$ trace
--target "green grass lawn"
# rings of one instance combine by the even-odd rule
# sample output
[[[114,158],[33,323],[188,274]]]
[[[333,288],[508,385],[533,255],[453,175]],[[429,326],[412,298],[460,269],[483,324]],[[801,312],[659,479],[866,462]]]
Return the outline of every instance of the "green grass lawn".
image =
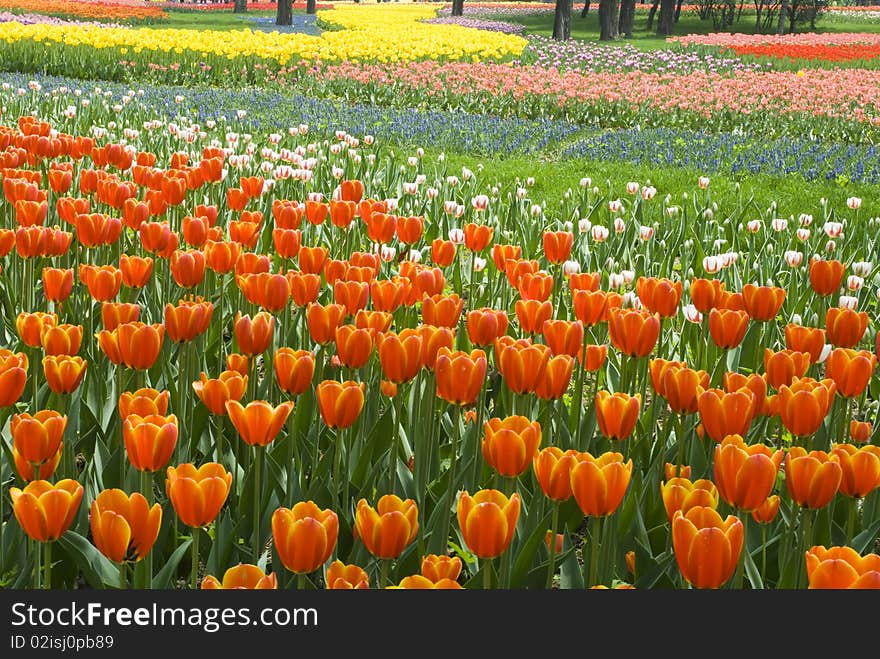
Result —
[[[214,30],[233,30],[253,27],[250,18],[259,17],[276,16],[274,11],[250,11],[240,14],[236,14],[231,10],[184,10],[173,8],[166,11],[168,18],[160,21],[145,23],[143,27],[159,29],[191,29]],[[293,14],[306,13],[301,10],[294,10]]]

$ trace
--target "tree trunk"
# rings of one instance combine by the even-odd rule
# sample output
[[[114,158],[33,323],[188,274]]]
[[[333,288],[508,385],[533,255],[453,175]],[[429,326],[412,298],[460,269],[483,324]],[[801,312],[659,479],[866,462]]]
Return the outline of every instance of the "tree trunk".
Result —
[[[755,5],[756,15],[755,34],[759,34],[761,30],[761,24],[762,2],[756,2]]]
[[[463,16],[463,12],[464,0],[453,0],[452,7],[451,16]]]
[[[306,14],[316,14],[317,9],[316,4],[317,6],[317,0],[307,0],[306,5]]]
[[[656,13],[660,3],[660,0],[653,0],[651,8],[649,12],[647,24],[647,31],[651,31],[653,27],[653,24]]]
[[[679,22],[681,12],[683,3],[683,0],[677,0],[677,2],[674,16],[674,20],[676,23]]]
[[[247,0],[235,0],[234,3],[233,13],[247,13]]]
[[[674,20],[674,12],[676,0],[661,0],[659,18],[658,17],[657,35],[668,36],[673,34]]]
[[[782,0],[780,11],[778,19],[777,30],[777,34],[781,35],[785,34],[786,24],[786,18],[788,10],[788,0]]]
[[[585,0],[583,9],[582,10],[581,14],[581,18],[586,18],[589,12],[591,1],[592,0]]]
[[[636,0],[621,0],[618,27],[619,33],[627,37],[632,37],[634,22],[635,8]]]
[[[790,4],[789,13],[789,33],[794,34],[796,29],[796,20],[799,7],[799,3],[798,0],[791,0]]]
[[[599,5],[600,40],[607,41],[616,39],[618,35],[618,17],[619,7],[618,0],[600,0]]]
[[[554,25],[552,37],[555,40],[565,41],[571,39],[571,18],[572,0],[556,0],[555,8]]]
[[[292,25],[292,0],[277,0],[276,17],[276,25],[283,26],[288,26]]]

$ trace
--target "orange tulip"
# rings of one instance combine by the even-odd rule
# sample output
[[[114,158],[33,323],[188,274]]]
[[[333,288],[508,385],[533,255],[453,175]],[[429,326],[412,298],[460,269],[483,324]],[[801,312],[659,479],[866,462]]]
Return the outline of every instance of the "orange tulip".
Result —
[[[738,563],[744,540],[743,524],[738,518],[732,515],[723,520],[718,512],[711,508],[698,506],[690,509],[687,513],[677,512],[672,522],[673,547],[678,565],[683,577],[696,588],[719,588],[730,579]]]
[[[739,373],[726,371],[723,376],[723,381],[724,391],[728,393],[734,392],[740,390],[744,390],[753,394],[754,398],[752,409],[752,417],[753,419],[763,412],[767,398],[767,384],[765,378],[755,372],[747,376]]]
[[[605,390],[597,392],[594,400],[597,423],[602,434],[610,439],[624,440],[632,434],[638,419],[641,402],[641,394],[631,395],[621,392],[616,392],[612,394]]]
[[[697,371],[686,367],[664,369],[662,377],[662,395],[667,399],[670,409],[679,414],[691,414],[698,411],[699,402],[699,393],[709,386],[709,374],[702,370]]]
[[[81,264],[79,270],[80,280],[85,283],[91,297],[99,302],[110,301],[118,295],[122,282],[122,271],[110,265],[100,266]]]
[[[709,314],[709,325],[710,335],[715,345],[723,349],[733,349],[741,343],[745,335],[749,321],[749,315],[744,311],[717,308],[711,310]]]
[[[282,347],[275,352],[273,359],[275,377],[279,387],[289,395],[294,396],[302,394],[310,387],[315,369],[315,361],[313,352],[305,350],[294,350],[288,347]]]
[[[61,394],[69,394],[76,390],[81,383],[85,375],[88,362],[77,356],[57,355],[51,355],[43,358],[42,362],[47,384],[53,392]]]
[[[527,300],[516,300],[515,307],[517,319],[522,330],[528,334],[537,334],[541,332],[545,322],[551,318],[553,313],[553,307],[551,301],[540,301],[535,299]]]
[[[542,271],[532,273],[528,272],[523,274],[519,279],[517,285],[517,289],[522,299],[526,301],[537,301],[546,302],[550,297],[553,291],[554,281],[552,275]]]
[[[320,274],[323,270],[328,254],[328,249],[320,246],[313,247],[309,246],[301,246],[298,257],[298,261],[302,272],[310,274]]]
[[[450,241],[437,238],[432,241],[431,250],[431,261],[436,265],[442,267],[447,267],[453,263],[455,258],[456,250],[455,244]]]
[[[400,276],[410,278],[411,284],[408,296],[405,301],[405,305],[412,305],[422,300],[426,295],[430,296],[439,294],[443,292],[446,282],[443,272],[440,268],[419,267],[405,275],[404,264],[401,264],[400,272]]]
[[[849,431],[850,437],[853,442],[860,443],[865,443],[870,439],[873,430],[872,423],[863,421],[851,420],[850,422]]]
[[[139,321],[141,309],[140,305],[132,303],[123,303],[103,302],[101,306],[101,313],[102,323],[105,330],[111,331],[116,329],[120,324]]]
[[[373,308],[377,311],[392,313],[398,309],[404,302],[410,290],[411,284],[409,279],[401,277],[395,277],[388,280],[374,280],[370,282],[370,297],[372,301]]]
[[[521,245],[501,244],[496,243],[491,250],[491,255],[495,266],[498,271],[504,273],[506,269],[506,262],[509,260],[515,261],[520,259],[522,250]]]
[[[398,239],[403,243],[409,245],[416,243],[421,239],[424,229],[424,217],[418,216],[409,216],[407,217],[399,217],[396,228]]]
[[[450,295],[437,295],[424,297],[422,301],[422,315],[424,324],[442,327],[456,328],[464,305],[464,300],[458,295],[454,293]]]
[[[577,464],[573,466],[570,475],[572,493],[583,514],[592,517],[601,517],[613,514],[622,502],[630,481],[633,464],[632,459],[624,463],[622,454],[615,452],[607,452],[595,457],[588,453],[580,453],[577,457]]]
[[[164,325],[158,324],[148,325],[141,322],[122,323],[112,331],[102,330],[98,335],[99,346],[111,361],[118,364],[123,364],[130,368],[145,370],[152,367],[160,353],[165,330]]]
[[[558,265],[563,263],[570,258],[573,245],[574,237],[572,233],[568,231],[545,231],[542,235],[542,242],[544,254],[549,262]]]
[[[341,325],[335,331],[335,341],[338,358],[343,365],[352,369],[358,369],[364,366],[368,362],[373,350],[375,331],[367,329],[359,329],[353,325]]]
[[[226,404],[229,400],[239,401],[247,388],[248,375],[242,375],[236,371],[227,370],[220,373],[219,377],[215,379],[209,379],[204,372],[200,373],[200,379],[192,384],[193,389],[206,408],[213,414],[223,416],[227,415]]]
[[[658,340],[660,331],[660,318],[658,314],[652,314],[641,310],[612,308],[609,312],[609,337],[613,345],[618,351],[631,357],[645,357],[652,351]]]
[[[692,470],[690,466],[683,465],[679,467],[678,465],[670,463],[665,463],[664,468],[664,476],[667,481],[673,478],[678,477],[689,479],[691,475]]]
[[[367,574],[363,569],[356,565],[345,565],[340,560],[335,560],[327,567],[324,580],[326,589],[369,589],[369,578]]]
[[[61,324],[54,326],[44,326],[41,336],[41,341],[45,354],[51,356],[65,355],[72,356],[79,351],[82,339],[83,329],[82,325]]]
[[[465,490],[460,493],[457,506],[457,514],[460,530],[470,551],[478,557],[484,559],[491,559],[501,555],[508,547],[513,537],[519,517],[521,506],[519,494],[515,493],[508,497],[496,489],[481,489],[472,496]]]
[[[763,524],[768,524],[773,521],[778,513],[781,500],[778,495],[773,495],[769,497],[760,505],[751,512],[752,518],[757,522]]]
[[[794,435],[801,437],[809,436],[816,433],[830,410],[836,390],[836,385],[832,380],[828,379],[817,381],[811,378],[795,378],[791,386],[781,386],[777,397],[779,408],[779,415],[784,427]]]
[[[446,347],[452,351],[455,333],[453,329],[444,327],[438,327],[427,325],[419,325],[415,329],[422,338],[422,352],[421,356],[422,366],[430,371],[434,370],[438,353],[441,347]]]
[[[402,500],[394,494],[386,494],[379,499],[374,510],[363,497],[357,502],[355,518],[355,532],[372,555],[381,559],[396,559],[415,538],[418,528],[418,510],[415,502],[411,499]]]
[[[177,250],[172,253],[170,264],[171,273],[176,283],[183,288],[189,288],[197,286],[203,281],[206,267],[206,261],[204,253],[199,250],[191,250],[185,251]]]
[[[340,280],[333,283],[334,302],[345,307],[346,311],[346,315],[353,316],[360,310],[365,308],[369,300],[369,292],[370,288],[368,282],[352,281],[344,281]]]
[[[805,553],[809,589],[880,589],[880,555],[873,552],[861,557],[853,548],[846,546],[836,546],[828,548],[822,545],[816,545]]]
[[[230,242],[207,240],[202,247],[205,257],[207,267],[218,274],[225,274],[233,271],[242,253],[240,244],[236,242]]]
[[[71,294],[74,281],[74,272],[72,268],[67,269],[53,268],[48,267],[43,269],[42,273],[43,289],[43,294],[47,300],[57,304],[65,301]]]
[[[494,232],[492,227],[485,225],[479,225],[475,223],[468,223],[464,225],[465,247],[472,252],[482,252],[488,246],[492,239]]]
[[[135,256],[130,256],[123,254],[120,258],[119,268],[122,274],[122,283],[126,286],[132,288],[141,288],[146,286],[153,271],[153,259],[149,257],[144,258]]]
[[[10,426],[14,449],[24,461],[34,466],[39,466],[52,460],[60,449],[68,418],[53,410],[40,410],[33,416],[27,413],[13,415]]]
[[[868,445],[858,448],[850,444],[833,444],[831,454],[837,456],[842,473],[839,489],[841,493],[848,497],[857,498],[865,497],[880,485],[880,447],[873,445]]]
[[[57,323],[57,315],[53,313],[35,312],[32,313],[20,312],[16,319],[16,328],[20,338],[28,347],[37,348],[42,346],[42,334],[45,327],[54,327]]]
[[[345,306],[337,304],[322,305],[313,303],[308,306],[306,314],[310,337],[314,342],[324,345],[335,341],[337,327],[341,326],[346,314]]]
[[[236,313],[234,324],[234,332],[239,351],[247,356],[255,356],[267,351],[272,341],[275,322],[275,318],[267,312],[261,311],[252,317],[248,315],[243,316],[240,312]]]
[[[844,272],[844,266],[840,261],[834,260],[826,260],[815,259],[810,261],[809,272],[810,285],[814,292],[821,296],[825,296],[832,295],[840,289],[842,283]]]
[[[755,395],[749,390],[745,388],[730,392],[725,392],[715,388],[703,390],[701,386],[698,390],[698,409],[703,427],[706,433],[712,441],[721,442],[727,435],[735,435],[746,436],[754,416]]]
[[[355,317],[355,327],[358,329],[366,329],[378,333],[384,333],[389,331],[393,320],[393,314],[387,312],[364,310],[359,310]]]
[[[226,570],[221,581],[212,575],[206,575],[201,582],[201,589],[231,589],[250,590],[277,589],[277,573],[265,574],[261,568],[254,564],[239,564]]]
[[[24,531],[30,538],[39,542],[49,542],[57,540],[69,529],[75,518],[84,492],[83,486],[75,480],[65,478],[54,485],[45,480],[34,480],[27,484],[24,489],[13,487],[9,490],[15,516]]]
[[[22,395],[27,379],[28,358],[24,353],[14,353],[6,349],[0,349],[0,408],[14,405]]]
[[[385,244],[391,241],[395,235],[397,220],[396,216],[374,211],[367,217],[362,217],[367,229],[367,233],[371,242]]]
[[[572,496],[572,489],[570,474],[573,467],[578,463],[578,451],[570,450],[563,452],[559,447],[549,446],[536,453],[533,459],[533,469],[537,480],[546,497],[554,501],[566,501]]]
[[[493,309],[485,307],[469,311],[466,318],[466,325],[469,339],[475,346],[484,346],[493,344],[496,339],[506,334],[508,326],[508,316],[506,311]]]
[[[507,259],[504,263],[504,271],[509,284],[513,288],[518,289],[522,277],[526,274],[533,274],[539,272],[539,263],[535,260],[528,260],[518,258],[514,259]]]
[[[555,400],[563,397],[568,390],[570,384],[575,362],[574,358],[568,355],[556,355],[549,358],[546,363],[544,370],[543,377],[539,380],[535,389],[535,393],[541,400]]]
[[[289,401],[284,402],[275,407],[264,400],[251,401],[245,407],[238,400],[228,400],[225,405],[229,417],[241,438],[247,445],[264,447],[273,441],[285,423],[289,414],[295,405]]]
[[[459,351],[453,351],[444,345],[438,350],[435,364],[436,386],[436,395],[450,403],[461,405],[469,405],[475,402],[485,381],[487,366],[486,353],[482,350],[475,350],[470,353]]]
[[[774,352],[765,347],[764,354],[764,367],[767,383],[776,390],[783,386],[790,386],[794,378],[802,378],[806,373],[812,360],[809,353],[787,349]]]
[[[690,294],[691,300],[695,307],[700,313],[705,314],[709,313],[712,309],[720,306],[724,292],[724,284],[718,280],[696,278],[691,281],[690,290]]]
[[[275,546],[282,564],[290,571],[299,574],[307,574],[315,571],[328,560],[336,544],[338,533],[338,516],[330,509],[322,510],[312,501],[296,503],[292,508],[279,507],[272,515],[272,532]]]
[[[866,389],[872,376],[878,360],[875,355],[868,351],[859,351],[843,348],[836,348],[829,353],[825,364],[826,370],[826,377],[834,381],[837,387],[837,393],[846,398],[860,397]]]
[[[636,281],[636,292],[644,307],[651,313],[656,313],[662,318],[668,318],[673,316],[677,313],[682,293],[682,281],[674,281],[665,278],[641,277]]]
[[[104,489],[92,502],[90,510],[90,525],[94,543],[100,552],[114,562],[139,561],[151,550],[158,536],[162,518],[162,506],[156,502],[151,508],[144,496],[136,492],[129,496],[122,489]]]
[[[236,281],[245,298],[250,302],[269,312],[276,313],[282,311],[289,303],[291,292],[289,277],[281,274],[261,273],[247,273],[236,277]]]
[[[576,358],[582,349],[584,331],[583,324],[579,321],[555,320],[545,320],[542,329],[544,340],[554,355],[568,355]]]
[[[54,474],[61,459],[63,450],[63,442],[55,455],[46,462],[41,465],[36,466],[28,462],[17,451],[14,446],[12,452],[13,460],[16,470],[23,481],[28,482],[41,479],[46,480],[50,479]],[[37,470],[39,470],[40,479],[36,478],[37,474]]]
[[[745,284],[742,289],[742,293],[745,309],[751,319],[761,322],[773,320],[778,314],[784,302],[786,295],[786,290],[782,288],[773,286],[759,286],[752,284]]]
[[[402,579],[398,585],[387,586],[386,589],[464,589],[459,583],[451,579],[445,578],[435,582],[422,575],[418,574],[408,576]]]
[[[542,344],[514,344],[504,348],[500,342],[496,340],[496,363],[506,385],[515,393],[522,394],[535,392],[540,381],[545,375],[547,365],[551,357],[550,349]]]
[[[137,414],[131,413],[123,420],[123,439],[129,460],[136,469],[142,471],[156,472],[162,469],[171,458],[178,439],[178,424],[177,417],[173,414],[167,417],[160,415],[150,415],[143,417]]]
[[[462,561],[458,556],[452,557],[444,555],[430,554],[422,558],[420,570],[420,574],[435,584],[445,579],[456,581],[461,573],[462,565]]]
[[[536,421],[531,421],[526,417],[514,415],[504,419],[493,418],[484,423],[485,434],[481,444],[484,462],[504,477],[516,477],[525,471],[535,456],[541,440],[541,425]]]
[[[334,380],[325,380],[318,384],[316,392],[320,414],[325,424],[331,428],[342,429],[352,426],[360,414],[364,404],[364,392],[365,384],[352,381],[339,382]]]
[[[180,521],[187,526],[198,528],[207,526],[217,517],[231,490],[232,474],[228,473],[222,465],[214,462],[208,462],[197,468],[191,463],[180,464],[176,467],[168,467],[166,471],[166,492]]]
[[[299,307],[304,307],[317,300],[320,290],[321,279],[319,275],[315,274],[310,274],[293,271],[288,271],[286,274],[290,288],[291,297],[294,304]]]
[[[796,504],[811,509],[818,509],[827,506],[838,491],[842,478],[842,471],[839,461],[839,456],[821,451],[812,451],[808,453],[804,448],[796,446],[791,448],[785,458],[785,482],[790,497]]]
[[[423,338],[417,331],[412,329],[404,329],[399,335],[394,333],[382,333],[377,336],[377,350],[382,370],[386,379],[394,383],[400,383],[407,382],[415,378],[422,366]]]
[[[124,392],[119,396],[118,406],[120,417],[124,420],[131,414],[136,414],[142,417],[153,415],[164,416],[167,412],[170,396],[167,390],[161,391],[151,388],[142,388],[132,392]]]
[[[826,329],[828,342],[839,348],[853,348],[861,341],[867,329],[869,320],[866,312],[857,312],[853,309],[832,307],[828,309],[826,316]]]
[[[676,513],[680,511],[685,514],[694,507],[708,507],[712,509],[717,508],[719,497],[718,490],[712,481],[705,479],[699,479],[692,482],[686,477],[674,477],[660,484],[661,495],[668,520],[672,522]]]
[[[714,476],[721,497],[733,507],[748,513],[762,505],[772,492],[783,456],[783,450],[774,450],[762,444],[746,445],[740,435],[729,435],[715,447]]]

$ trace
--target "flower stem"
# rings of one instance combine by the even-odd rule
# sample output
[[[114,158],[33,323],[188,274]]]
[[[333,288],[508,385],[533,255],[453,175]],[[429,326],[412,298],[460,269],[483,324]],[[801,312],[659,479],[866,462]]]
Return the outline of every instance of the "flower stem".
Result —
[[[254,483],[253,506],[253,559],[255,564],[258,563],[260,552],[260,515],[261,493],[261,470],[263,454],[262,447],[254,446]]]
[[[549,552],[550,553],[547,577],[545,585],[546,589],[551,589],[555,571],[556,551],[556,530],[558,525],[559,509],[559,503],[554,500],[551,525],[551,534]]]
[[[195,527],[192,532],[192,554],[191,577],[191,586],[194,590],[198,588],[198,577],[199,555],[199,544],[201,528]]]
[[[152,473],[145,470],[141,472],[141,488],[143,496],[147,499],[148,507],[153,505],[153,500]],[[145,589],[152,589],[152,552],[148,552],[143,558],[145,579],[144,584]]]
[[[596,582],[598,571],[599,552],[601,544],[602,529],[604,518],[595,516],[590,519],[591,527],[591,551],[589,563],[589,570],[588,577],[585,581],[585,587],[588,588],[593,585],[597,585]]]
[[[44,543],[44,550],[45,554],[44,559],[44,566],[45,578],[44,589],[51,590],[52,586],[51,582],[52,562],[52,541]]]
[[[451,455],[450,461],[446,500],[444,506],[444,522],[442,528],[442,535],[440,539],[442,543],[439,547],[438,551],[445,551],[448,544],[450,528],[452,504],[456,483],[455,476],[457,461],[458,445],[460,438],[461,406],[455,406],[452,412],[452,422]]]
[[[491,590],[492,588],[491,570],[492,564],[492,559],[484,559],[483,576],[483,590]]]

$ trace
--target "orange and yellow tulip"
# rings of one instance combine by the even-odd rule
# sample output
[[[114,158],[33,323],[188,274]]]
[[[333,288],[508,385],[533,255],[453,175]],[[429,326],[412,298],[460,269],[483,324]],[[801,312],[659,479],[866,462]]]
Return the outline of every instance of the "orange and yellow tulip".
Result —
[[[514,493],[509,497],[495,489],[478,490],[472,497],[465,489],[459,496],[457,507],[457,516],[462,536],[471,552],[481,559],[491,559],[501,555],[508,547],[513,537],[519,517],[521,506],[520,494]]]
[[[457,581],[462,569],[462,560],[458,556],[452,557],[445,555],[428,554],[422,558],[420,569],[420,574],[435,584],[445,579]]]
[[[794,378],[791,386],[782,386],[777,396],[779,415],[783,426],[794,435],[801,437],[809,436],[817,432],[831,408],[836,390],[836,385],[830,378],[818,381],[812,378]]]
[[[516,300],[515,307],[515,311],[518,322],[523,332],[527,334],[538,334],[542,332],[545,322],[551,319],[553,311],[552,303],[550,301],[528,300]]]
[[[77,356],[57,355],[59,356],[47,356],[43,358],[42,363],[47,384],[52,391],[59,394],[70,394],[79,387],[85,375],[88,362]]]
[[[583,514],[592,517],[601,517],[613,514],[622,502],[630,481],[633,465],[632,459],[624,463],[622,454],[615,452],[607,452],[595,457],[588,453],[578,453],[577,464],[572,467],[570,475],[572,493]]]
[[[760,322],[771,321],[777,316],[784,302],[786,295],[786,289],[774,286],[759,286],[752,284],[747,284],[742,287],[742,293],[745,310],[752,320]]]
[[[693,369],[683,366],[678,368],[672,367],[664,369],[661,382],[662,394],[666,399],[672,411],[679,414],[691,414],[697,412],[700,392],[709,386],[709,375],[706,371]]]
[[[214,462],[208,462],[197,468],[191,463],[184,463],[175,467],[168,467],[166,471],[166,492],[181,522],[186,525],[195,528],[207,526],[217,517],[231,490],[232,474],[227,472],[222,465]]]
[[[760,524],[768,524],[772,522],[778,513],[781,501],[779,495],[771,495],[755,509],[751,513],[753,519]]]
[[[154,263],[152,258],[146,257],[131,256],[123,254],[120,258],[119,267],[122,274],[122,283],[129,288],[143,288],[148,282],[152,274]]]
[[[242,439],[247,445],[264,447],[273,441],[284,425],[294,405],[290,400],[275,406],[264,400],[251,401],[245,407],[238,400],[228,400],[225,405],[228,416]]]
[[[336,329],[335,340],[337,355],[342,365],[352,369],[358,369],[366,365],[373,351],[376,332],[366,329],[359,329],[353,325],[341,325]]]
[[[256,356],[266,351],[272,341],[275,323],[275,318],[267,312],[260,311],[253,316],[236,313],[234,324],[234,333],[239,352],[249,356]]]
[[[193,389],[206,408],[213,414],[223,416],[227,415],[226,403],[231,400],[239,401],[247,388],[248,375],[243,376],[237,371],[227,370],[220,373],[219,377],[209,379],[204,372],[200,373],[200,379],[192,383]]]
[[[91,297],[98,302],[110,301],[117,296],[122,284],[122,272],[113,266],[107,265],[100,266],[85,264],[80,264],[79,273],[80,280],[85,284]]]
[[[744,541],[743,523],[736,517],[731,515],[724,519],[712,508],[699,506],[690,509],[687,513],[677,512],[672,522],[672,535],[674,552],[682,576],[696,588],[718,589],[729,580],[737,566]]]
[[[22,489],[13,486],[9,491],[13,506],[13,513],[24,531],[30,538],[39,542],[51,542],[57,540],[70,528],[77,514],[84,492],[83,486],[75,480],[65,478],[54,485],[45,480],[33,480]]]
[[[156,472],[162,469],[171,458],[178,439],[178,424],[177,417],[173,414],[167,417],[158,414],[142,417],[137,414],[130,414],[123,420],[123,440],[129,460],[136,469],[142,471]]]
[[[114,331],[102,330],[98,335],[98,341],[101,349],[113,363],[122,364],[130,368],[144,370],[151,368],[157,359],[160,352],[166,328],[161,324],[155,324],[149,325],[138,321],[120,324]]]
[[[382,333],[377,336],[377,350],[382,370],[386,380],[397,384],[410,381],[417,375],[422,366],[423,337],[415,330],[406,328],[400,334],[390,333]]]
[[[541,425],[536,421],[531,421],[523,416],[515,415],[504,418],[493,418],[484,423],[484,435],[481,445],[483,458],[487,465],[504,477],[516,477],[525,471],[535,456],[541,441]]]
[[[450,295],[443,295],[425,296],[422,301],[422,315],[424,324],[442,327],[446,327],[455,328],[458,324],[464,305],[464,300],[457,294],[454,293]]]
[[[159,391],[152,388],[142,388],[132,392],[124,392],[119,396],[118,406],[120,417],[124,420],[131,414],[136,414],[142,417],[153,415],[160,415],[164,416],[167,412],[170,396],[167,390]]]
[[[649,312],[658,314],[662,318],[668,318],[673,316],[677,313],[682,294],[682,281],[674,281],[665,278],[647,277],[640,277],[636,283],[636,292],[641,302]]]
[[[775,352],[765,347],[763,361],[766,381],[769,386],[777,390],[782,386],[790,386],[794,378],[801,378],[806,374],[811,362],[810,353],[786,349]]]
[[[239,564],[226,570],[221,581],[212,575],[207,575],[203,578],[200,588],[204,590],[213,589],[258,590],[267,589],[277,589],[277,573],[265,574],[261,568],[254,564]]]
[[[335,547],[337,540],[339,523],[337,514],[329,509],[322,510],[313,501],[297,502],[292,508],[280,507],[274,511],[271,522],[273,538],[280,560],[286,569],[297,574],[307,574],[315,571],[328,560]]]
[[[16,319],[16,329],[23,343],[29,347],[34,348],[38,348],[42,346],[42,335],[44,328],[53,327],[57,324],[58,319],[56,314],[52,313],[38,312],[29,313],[25,312],[20,312]]]
[[[23,460],[32,465],[39,466],[53,459],[60,449],[67,424],[68,418],[53,410],[46,409],[38,411],[33,416],[28,413],[14,415],[10,423],[10,429],[13,447]]]
[[[414,539],[418,530],[418,510],[415,502],[411,499],[402,500],[394,494],[386,494],[379,499],[374,510],[363,497],[357,502],[355,517],[355,532],[369,552],[378,559],[396,559]]]
[[[743,388],[728,393],[714,388],[705,390],[698,388],[698,409],[701,421],[705,432],[712,441],[720,442],[729,435],[738,435],[745,437],[754,417],[755,403],[755,395],[749,388]]]
[[[470,353],[459,351],[454,351],[444,345],[437,350],[435,363],[436,389],[436,395],[450,403],[458,405],[469,405],[475,402],[485,381],[487,366],[487,359],[484,350],[475,350]]]
[[[868,445],[858,448],[850,444],[834,444],[831,451],[831,455],[837,456],[842,473],[839,490],[844,495],[853,498],[863,498],[880,486],[880,446]]]
[[[570,474],[573,467],[578,463],[578,451],[570,450],[564,452],[559,447],[549,446],[536,453],[533,459],[532,465],[537,480],[546,497],[554,501],[567,501],[572,495]]]
[[[845,348],[835,348],[829,354],[825,363],[826,377],[834,381],[837,387],[837,393],[846,398],[852,398],[860,396],[866,390],[877,363],[877,357],[870,351],[857,351]]]
[[[420,574],[406,576],[400,581],[398,585],[387,586],[386,589],[464,589],[457,581],[446,578],[440,580],[436,582]]]
[[[822,545],[812,546],[805,554],[808,579],[810,589],[880,589],[880,555],[873,553],[862,556],[853,548],[846,546],[835,546],[828,548]]]
[[[623,392],[616,392],[612,394],[605,390],[597,392],[594,400],[597,423],[601,433],[609,439],[625,440],[631,435],[638,420],[641,403],[641,394],[636,394],[632,396]]]
[[[282,347],[277,350],[273,357],[274,374],[280,389],[291,396],[297,396],[308,390],[311,385],[315,369],[315,354],[307,350],[294,350],[288,347]]]
[[[364,392],[365,384],[352,381],[339,382],[334,380],[325,380],[317,385],[316,393],[320,414],[325,424],[331,428],[342,429],[352,426],[360,414],[364,404]]]
[[[517,342],[512,340],[508,341],[497,340],[495,346],[495,357],[497,366],[507,386],[517,394],[534,393],[546,373],[547,365],[552,355],[548,346],[541,344],[533,344],[528,340]]]
[[[584,331],[583,324],[579,321],[555,320],[546,320],[543,325],[542,332],[545,341],[553,355],[568,355],[575,358],[582,351]]]
[[[806,451],[803,447],[796,446],[791,448],[785,458],[785,482],[790,497],[796,504],[809,509],[819,509],[829,504],[837,492],[842,479],[842,471],[839,461],[839,456],[821,451]]]
[[[140,305],[132,303],[123,303],[103,302],[101,306],[101,314],[102,324],[105,330],[111,331],[117,328],[120,324],[139,321],[140,317],[141,309]]]
[[[566,231],[545,231],[542,235],[542,243],[544,254],[549,262],[558,265],[563,263],[570,258],[574,239],[572,232]]]
[[[714,477],[720,495],[730,506],[749,513],[762,505],[772,492],[783,457],[783,451],[771,449],[763,444],[746,445],[740,435],[729,435],[715,447],[714,462]]]
[[[656,344],[660,333],[660,315],[633,309],[611,308],[608,313],[608,323],[609,337],[613,346],[622,353],[631,357],[645,357],[652,351]]]
[[[326,589],[369,589],[369,578],[366,572],[359,566],[352,564],[346,565],[339,560],[335,560],[327,567],[324,580]]]
[[[784,330],[786,346],[789,349],[802,352],[807,352],[810,356],[810,362],[815,364],[819,360],[825,344],[825,339],[826,331],[821,328],[814,328],[788,323]]]
[[[541,400],[556,400],[563,397],[569,388],[574,367],[575,359],[568,355],[556,355],[549,358],[546,362],[542,378],[538,382],[534,392]]]
[[[324,345],[335,341],[337,328],[340,327],[346,315],[345,306],[338,304],[321,305],[316,302],[308,305],[306,314],[310,337],[316,343]]]
[[[45,355],[54,356],[64,355],[73,356],[79,351],[82,339],[83,329],[82,325],[62,324],[52,326],[45,326],[41,334],[41,342]]]
[[[466,327],[470,342],[476,346],[485,346],[493,344],[496,339],[506,334],[509,322],[507,312],[503,310],[498,310],[485,307],[467,312]]]
[[[700,278],[696,278],[691,281],[690,288],[690,293],[691,301],[695,307],[701,314],[708,314],[711,310],[720,306],[722,302],[724,294],[724,284],[718,280],[713,280]]]
[[[140,561],[151,550],[158,536],[162,518],[162,506],[156,502],[151,508],[145,497],[137,492],[127,495],[122,489],[104,489],[93,501],[90,508],[90,525],[93,541],[98,550],[112,561],[119,563],[127,561]]]
[[[65,301],[71,294],[74,281],[74,272],[72,268],[64,269],[47,267],[42,270],[43,294],[47,300],[57,304]]]
[[[870,439],[873,431],[872,422],[859,421],[854,419],[850,421],[849,432],[850,438],[853,442],[860,443],[865,443]]]
[[[714,483],[707,479],[699,479],[692,482],[688,477],[673,477],[660,484],[661,495],[668,519],[671,523],[676,513],[680,511],[685,514],[694,507],[708,507],[713,509],[717,508],[719,497],[718,491]]]
[[[483,252],[492,240],[494,229],[487,225],[479,225],[475,223],[468,223],[464,225],[465,247],[472,252]]]
[[[14,353],[6,349],[0,349],[0,408],[7,407],[15,404],[23,393],[27,380],[28,359],[24,353]]]
[[[214,304],[199,297],[195,299],[183,299],[176,305],[166,304],[164,308],[164,323],[167,335],[171,341],[179,343],[190,342],[207,331],[213,316]]]
[[[821,296],[825,296],[832,295],[841,288],[845,267],[839,260],[827,260],[815,259],[810,261],[809,272],[809,278],[811,287],[815,293]]]

